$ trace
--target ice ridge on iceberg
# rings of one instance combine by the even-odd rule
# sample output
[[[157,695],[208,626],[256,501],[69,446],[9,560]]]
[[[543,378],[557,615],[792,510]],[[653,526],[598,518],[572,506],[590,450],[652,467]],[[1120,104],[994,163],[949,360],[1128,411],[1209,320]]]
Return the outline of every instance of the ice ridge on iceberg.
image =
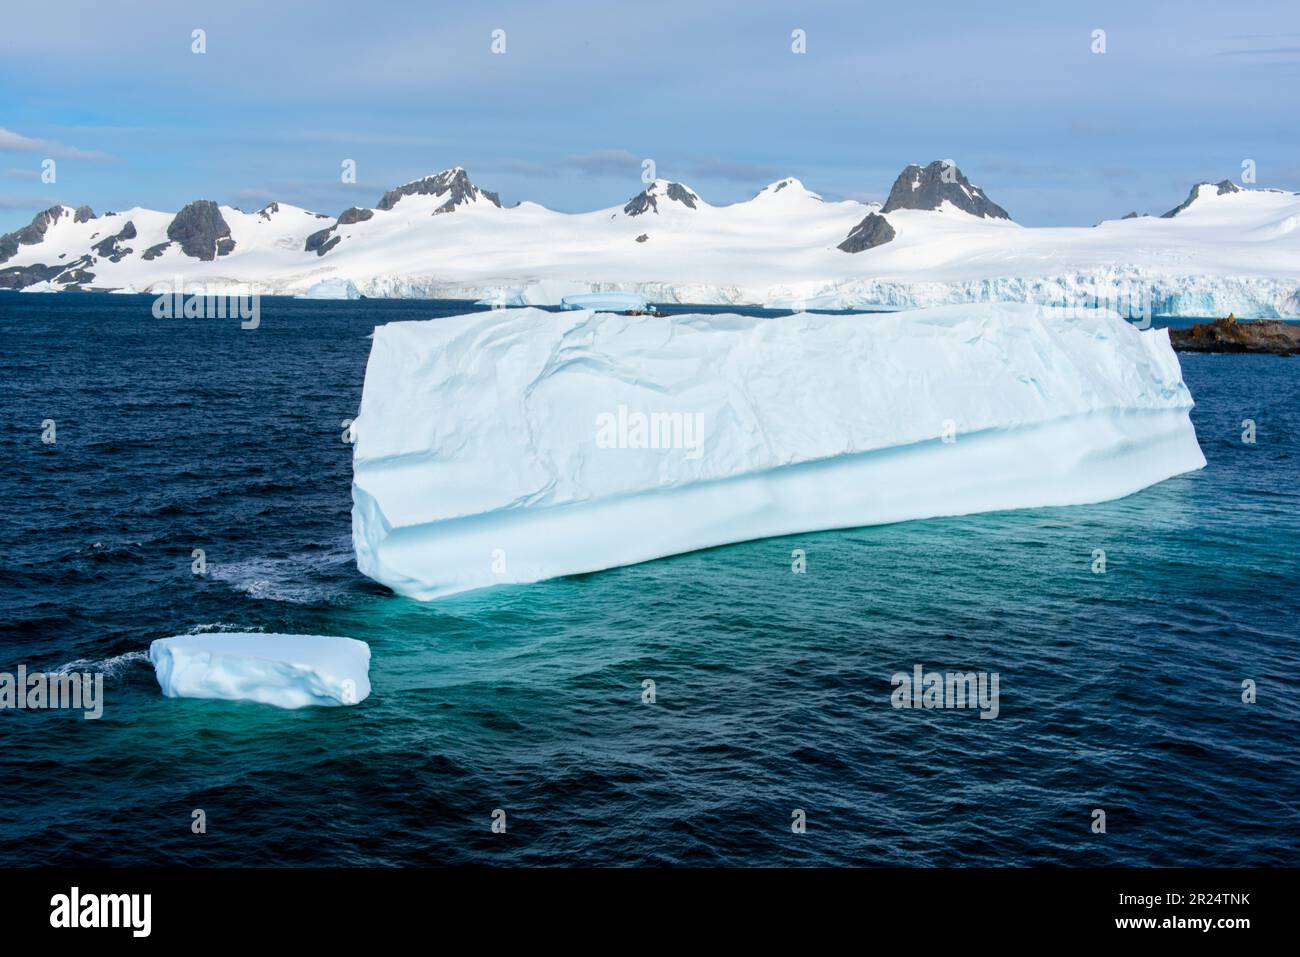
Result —
[[[430,600],[472,589],[605,569],[726,543],[803,532],[1012,508],[1084,504],[1117,498],[1205,464],[1188,413],[1193,404],[1165,330],[1140,330],[1110,312],[1057,310],[1026,304],[992,302],[859,317],[801,314],[782,319],[721,315],[653,317],[513,308],[429,321],[392,323],[376,328],[354,435],[353,540],[360,571],[402,594]]]

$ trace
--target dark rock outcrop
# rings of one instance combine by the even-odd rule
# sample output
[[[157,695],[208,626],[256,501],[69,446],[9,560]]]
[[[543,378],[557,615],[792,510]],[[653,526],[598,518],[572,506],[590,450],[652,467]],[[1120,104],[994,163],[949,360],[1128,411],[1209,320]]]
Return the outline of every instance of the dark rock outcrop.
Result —
[[[91,207],[84,205],[79,207],[75,210],[73,219],[75,223],[81,223],[96,218]]]
[[[1145,214],[1140,214],[1135,211],[1132,211],[1121,218],[1125,220],[1138,218],[1142,218]]]
[[[335,234],[339,227],[354,224],[372,219],[375,211],[367,208],[352,207],[340,214],[335,223],[331,226],[313,233],[308,236],[305,242],[304,251],[309,252],[315,251],[318,256],[323,256],[340,242],[342,238]]]
[[[480,189],[470,181],[464,169],[456,167],[385,192],[376,207],[381,210],[391,210],[403,197],[417,195],[448,196],[447,200],[434,211],[434,215],[452,211],[458,207],[482,197],[498,207],[502,206],[496,193]]]
[[[1272,320],[1238,321],[1231,316],[1208,323],[1199,323],[1189,328],[1169,328],[1170,342],[1176,350],[1194,352],[1261,353],[1283,355],[1300,355],[1300,324]]]
[[[1011,219],[1006,211],[988,199],[980,188],[972,185],[956,166],[942,161],[935,161],[924,167],[909,164],[897,178],[881,213],[886,213],[901,209],[936,210],[945,200],[963,211],[982,218]]]
[[[692,209],[696,209],[696,196],[683,186],[677,183],[669,183],[666,192],[668,199],[681,203]]]
[[[673,182],[662,184],[657,180],[623,206],[623,212],[629,216],[636,216],[651,212],[659,213],[658,202],[660,198],[679,203],[691,209],[697,209],[698,196],[681,184]]]
[[[111,262],[116,263],[133,251],[131,248],[122,246],[122,242],[136,237],[136,231],[132,221],[128,221],[118,234],[106,238],[90,247],[99,257],[107,259]]]
[[[370,220],[374,215],[374,211],[367,208],[352,207],[340,214],[335,225],[349,225]]]
[[[638,216],[650,211],[657,212],[657,199],[646,190],[632,198],[623,208],[623,212],[629,216]]]
[[[221,214],[217,204],[209,200],[197,200],[184,207],[176,216],[168,227],[167,234],[169,240],[179,243],[184,254],[203,261],[212,261],[219,255],[227,255],[234,247],[234,242],[230,237],[230,229]]]
[[[1207,182],[1198,183],[1192,187],[1187,198],[1179,205],[1161,215],[1161,218],[1173,218],[1183,211],[1190,207],[1197,198],[1201,187],[1211,185],[1216,186],[1216,195],[1220,195],[1241,192],[1241,188],[1237,186],[1229,180],[1223,180],[1216,184],[1211,184]]]
[[[93,281],[95,275],[87,270],[93,263],[92,257],[87,253],[70,264],[57,264],[48,266],[43,263],[20,267],[11,267],[0,270],[0,288],[21,289],[38,282],[49,281],[70,288],[77,287]]]
[[[160,256],[165,250],[171,246],[171,242],[163,242],[148,248],[142,255],[142,259],[146,261],[150,261]]]
[[[91,255],[87,254],[72,264],[65,266],[62,272],[54,278],[53,282],[69,288],[79,287],[94,281],[95,274],[88,271],[88,267],[94,264]]]
[[[872,211],[859,224],[852,229],[847,237],[837,248],[848,253],[857,253],[887,243],[895,238],[896,232],[884,217]]]
[[[333,234],[338,225],[314,232],[307,237],[305,242],[304,251],[309,252],[316,252],[318,256],[322,256],[341,241],[341,237]]]
[[[258,215],[263,219],[269,221],[273,215],[279,212],[279,206],[277,202],[271,202],[258,211]]]
[[[304,251],[308,252],[317,251],[319,255],[322,246],[328,241],[332,234],[334,227],[331,226],[317,231],[309,235],[305,240]]]
[[[635,241],[638,243],[643,243],[647,242],[649,238],[648,234],[643,233],[636,237]]]
[[[43,264],[34,264],[27,266],[9,267],[0,270],[0,288],[11,289],[20,289],[38,282],[52,279],[67,268],[62,265],[47,266]]]

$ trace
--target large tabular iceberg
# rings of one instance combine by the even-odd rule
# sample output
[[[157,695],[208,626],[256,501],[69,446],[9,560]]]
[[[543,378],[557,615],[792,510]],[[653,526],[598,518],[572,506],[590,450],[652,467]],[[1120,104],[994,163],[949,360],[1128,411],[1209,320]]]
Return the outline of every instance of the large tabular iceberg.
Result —
[[[312,705],[351,705],[365,699],[371,691],[368,674],[370,650],[366,643],[347,637],[268,634],[260,633],[226,633],[179,636],[153,640],[148,653],[164,696],[249,700],[291,709]]]
[[[375,332],[354,439],[353,536],[360,571],[403,594],[427,600],[485,586],[593,571],[736,541],[802,532],[1001,509],[1091,503],[1123,496],[1205,464],[1188,415],[1193,404],[1165,330],[1140,330],[1110,313],[1061,313],[1024,304],[978,304],[878,315],[756,318],[733,315],[690,315],[662,318],[518,309],[380,326]]]

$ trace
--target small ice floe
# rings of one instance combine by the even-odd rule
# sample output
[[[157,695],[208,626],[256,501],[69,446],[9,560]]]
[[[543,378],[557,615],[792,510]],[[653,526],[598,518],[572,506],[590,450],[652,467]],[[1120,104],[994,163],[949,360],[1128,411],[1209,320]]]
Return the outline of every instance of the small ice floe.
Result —
[[[312,705],[336,706],[360,703],[371,693],[368,671],[371,652],[367,643],[346,637],[245,633],[210,633],[157,639],[151,643],[149,655],[162,691],[168,697],[187,697],[253,701],[291,709]]]

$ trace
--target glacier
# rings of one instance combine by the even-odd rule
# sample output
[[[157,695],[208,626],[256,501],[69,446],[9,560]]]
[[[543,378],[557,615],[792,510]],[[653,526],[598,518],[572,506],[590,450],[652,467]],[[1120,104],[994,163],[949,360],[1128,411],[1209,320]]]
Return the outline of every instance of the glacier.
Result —
[[[1195,274],[1164,274],[1147,269],[1110,267],[1072,273],[1032,277],[1001,276],[960,281],[846,280],[810,288],[798,296],[787,289],[770,291],[762,304],[771,309],[877,310],[912,309],[951,304],[1008,301],[1071,308],[1084,308],[1091,303],[1108,304],[1129,299],[1138,291],[1147,299],[1146,310],[1153,317],[1201,317],[1226,315],[1233,312],[1243,318],[1282,319],[1300,317],[1300,282],[1260,277]]]
[[[1165,329],[1140,330],[1111,311],[1055,309],[1021,303],[986,303],[850,317],[803,313],[779,319],[716,314],[662,318],[520,308],[377,326],[367,366],[353,452],[353,540],[359,571],[404,595],[427,601],[473,589],[601,570],[742,540],[992,510],[1094,503],[1127,495],[1205,464],[1188,414],[1193,404]]]
[[[254,633],[210,633],[157,639],[150,644],[149,657],[164,696],[245,700],[291,709],[314,705],[336,706],[360,703],[370,694],[369,670],[370,650],[366,643],[348,637]]]

